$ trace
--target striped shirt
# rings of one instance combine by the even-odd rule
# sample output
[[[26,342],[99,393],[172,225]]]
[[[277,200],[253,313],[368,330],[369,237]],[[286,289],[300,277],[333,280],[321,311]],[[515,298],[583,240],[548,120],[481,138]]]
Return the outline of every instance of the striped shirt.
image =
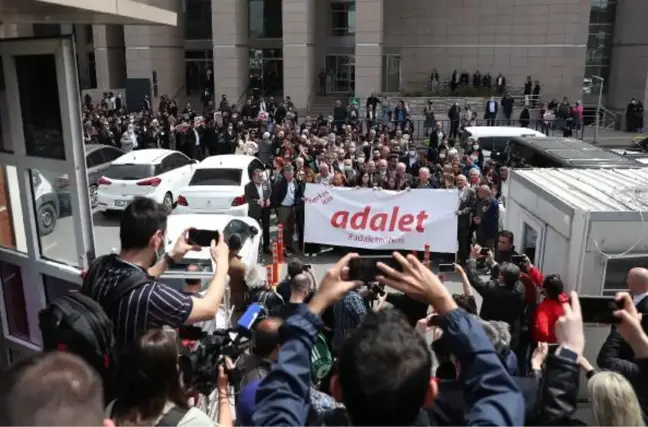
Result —
[[[182,326],[186,321],[193,307],[193,301],[191,297],[157,281],[151,277],[150,282],[136,289],[121,299],[113,313],[107,313],[113,322],[115,338],[120,349],[123,349],[135,341],[141,334],[150,329],[168,326],[175,328]],[[81,292],[97,301],[105,308],[105,300],[110,290],[132,274],[147,274],[142,268],[121,259],[115,255],[111,255],[94,283],[84,283]]]

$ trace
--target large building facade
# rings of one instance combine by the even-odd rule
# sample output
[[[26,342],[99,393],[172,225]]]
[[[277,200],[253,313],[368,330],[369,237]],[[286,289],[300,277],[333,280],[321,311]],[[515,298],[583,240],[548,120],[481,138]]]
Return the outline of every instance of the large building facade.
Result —
[[[150,78],[154,96],[165,94],[175,97],[196,94],[211,84],[217,94],[226,94],[230,100],[239,100],[252,87],[264,93],[290,96],[298,107],[303,108],[311,103],[319,88],[319,74],[326,70],[328,92],[365,97],[374,92],[422,91],[431,71],[437,68],[443,81],[448,81],[453,70],[497,74],[502,72],[510,86],[521,87],[528,75],[541,81],[544,99],[566,96],[573,100],[599,92],[590,86],[594,76],[603,77],[607,105],[622,108],[632,96],[645,99],[648,67],[648,32],[643,31],[642,11],[648,11],[646,0],[373,0],[156,0],[156,5],[179,12],[179,25],[173,28],[150,26],[94,26],[85,30],[79,59],[82,79],[96,89],[122,88],[126,78]]]

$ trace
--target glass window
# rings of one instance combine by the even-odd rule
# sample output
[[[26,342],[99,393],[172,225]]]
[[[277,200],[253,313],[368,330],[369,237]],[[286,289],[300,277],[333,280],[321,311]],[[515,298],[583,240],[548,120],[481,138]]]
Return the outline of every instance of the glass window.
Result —
[[[64,160],[65,156],[59,95],[54,54],[44,54],[42,55],[22,55],[14,57],[20,97],[20,107],[27,154],[33,156]]]
[[[240,169],[197,169],[194,173],[190,182],[189,186],[237,186],[241,184],[242,170]]]
[[[117,165],[112,165],[103,173],[106,178],[118,180],[137,180],[153,177],[153,166],[145,164],[119,164]]]
[[[590,24],[614,24],[616,16],[616,0],[592,0],[591,4],[590,15]]]
[[[102,149],[98,149],[86,155],[86,164],[87,168],[91,168],[99,165],[103,163],[104,163],[104,157],[103,159]]]
[[[627,274],[632,268],[639,267],[645,267],[648,263],[648,257],[644,256],[639,257],[619,258],[608,259],[607,263],[603,288],[606,290],[625,290],[628,286],[626,282]]]
[[[188,40],[210,40],[213,38],[212,29],[212,17],[211,0],[185,0],[185,38]]]
[[[599,90],[600,80],[596,79],[592,79],[592,76],[598,76],[604,78],[604,84],[603,91],[606,92],[608,85],[608,81],[610,73],[610,69],[608,65],[586,65],[584,78],[588,83],[590,92],[594,93],[594,92],[598,93]]]
[[[48,304],[60,297],[70,294],[72,292],[79,291],[80,287],[78,284],[69,282],[65,280],[50,276],[46,275],[42,275],[43,279],[46,301],[47,305]]]
[[[0,245],[4,247],[14,249],[26,253],[27,251],[26,240],[18,182],[17,168],[13,166],[0,166]],[[18,222],[15,218],[19,218]]]
[[[75,221],[71,213],[71,199],[69,189],[64,187],[59,188],[54,185],[60,178],[59,174],[41,170],[31,169],[31,178],[35,217],[39,239],[41,257],[69,265],[78,266],[76,239]]]
[[[88,73],[90,88],[97,88],[97,81],[96,64],[94,52],[87,53]]]
[[[5,311],[7,315],[7,324],[10,335],[25,339],[29,339],[29,328],[26,309],[23,282],[20,268],[14,265],[0,261],[0,278],[2,282],[5,307]]]
[[[282,0],[249,0],[249,35],[253,38],[279,38],[283,37],[282,7]]]
[[[84,24],[85,42],[86,44],[90,44],[94,43],[93,30],[93,26],[90,24],[86,24],[85,26]]]
[[[355,3],[351,2],[343,2],[339,3],[331,3],[331,31],[333,36],[350,36],[355,34],[356,22],[355,7]]]

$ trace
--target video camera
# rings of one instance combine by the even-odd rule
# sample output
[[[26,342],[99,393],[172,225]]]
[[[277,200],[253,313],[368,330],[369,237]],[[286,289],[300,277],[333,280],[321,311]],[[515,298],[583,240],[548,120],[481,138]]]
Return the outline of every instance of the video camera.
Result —
[[[250,347],[251,341],[240,333],[237,327],[224,330],[218,330],[211,334],[203,334],[190,345],[181,347],[179,361],[180,370],[184,386],[190,391],[208,395],[217,387],[218,367],[226,362],[224,357],[228,357],[234,361]],[[238,384],[241,374],[239,369],[235,364],[234,368],[228,370],[228,377],[231,384]],[[184,336],[181,330],[181,339]]]

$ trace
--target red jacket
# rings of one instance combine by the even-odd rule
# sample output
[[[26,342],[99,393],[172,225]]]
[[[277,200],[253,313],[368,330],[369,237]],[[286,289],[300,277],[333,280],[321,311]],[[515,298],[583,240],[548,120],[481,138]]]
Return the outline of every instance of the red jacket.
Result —
[[[525,304],[536,304],[537,300],[537,291],[542,285],[543,280],[543,276],[537,268],[533,267],[526,273],[521,273],[520,280],[523,284],[525,288]]]
[[[555,335],[555,325],[557,321],[564,313],[562,304],[568,302],[569,298],[566,293],[561,293],[558,300],[555,300],[546,298],[537,306],[532,329],[532,337],[535,342],[543,342],[553,344],[557,343]]]

